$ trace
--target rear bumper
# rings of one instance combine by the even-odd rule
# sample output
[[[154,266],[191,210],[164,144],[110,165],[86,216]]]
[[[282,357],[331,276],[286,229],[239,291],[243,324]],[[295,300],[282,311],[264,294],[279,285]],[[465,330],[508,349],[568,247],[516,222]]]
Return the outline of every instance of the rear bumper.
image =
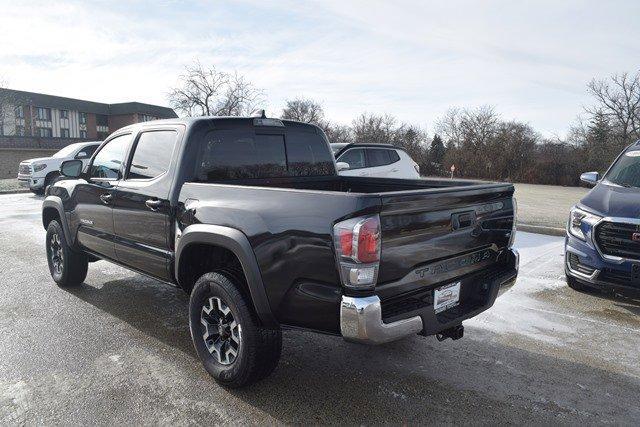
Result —
[[[460,305],[437,315],[432,305],[426,305],[410,312],[404,313],[403,318],[385,322],[383,318],[383,304],[378,296],[358,297],[343,296],[340,307],[340,322],[341,334],[346,340],[366,344],[380,344],[400,339],[407,336],[416,334],[433,335],[460,324],[463,320],[473,317],[492,306],[496,298],[514,285],[516,280],[519,266],[519,255],[517,251],[511,250],[507,264],[494,274],[490,275],[476,274],[462,279],[467,290],[467,301],[461,301]],[[432,295],[434,290],[429,290],[427,294]]]

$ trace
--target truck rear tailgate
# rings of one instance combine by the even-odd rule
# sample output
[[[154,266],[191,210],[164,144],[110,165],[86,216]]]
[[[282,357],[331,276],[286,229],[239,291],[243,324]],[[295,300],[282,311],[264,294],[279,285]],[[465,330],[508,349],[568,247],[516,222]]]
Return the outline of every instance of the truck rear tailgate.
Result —
[[[380,215],[382,234],[381,261],[376,292],[382,300],[446,281],[484,269],[497,261],[502,251],[508,246],[514,221],[513,188],[512,184],[481,184],[461,187],[402,191],[380,194],[382,205]]]

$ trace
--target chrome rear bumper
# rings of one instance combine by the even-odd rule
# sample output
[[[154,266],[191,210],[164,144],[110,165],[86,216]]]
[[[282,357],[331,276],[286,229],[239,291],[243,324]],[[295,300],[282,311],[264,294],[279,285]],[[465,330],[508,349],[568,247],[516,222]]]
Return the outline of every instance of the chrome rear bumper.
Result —
[[[420,333],[428,335],[438,333],[442,330],[461,324],[462,320],[472,317],[489,308],[495,301],[496,297],[507,291],[515,284],[519,267],[519,254],[516,250],[511,249],[509,269],[494,278],[490,284],[491,291],[485,304],[463,315],[458,319],[451,320],[447,323],[441,323],[436,319],[436,315],[431,307],[425,309],[420,316],[415,316],[387,323],[383,323],[381,301],[378,296],[356,297],[342,296],[340,307],[340,327],[343,338],[348,341],[366,344],[380,344],[396,340]]]
[[[341,333],[344,338],[349,341],[371,344],[380,344],[396,340],[412,334],[416,334],[422,331],[423,325],[421,317],[417,316],[390,323],[383,323],[380,299],[376,296],[364,297],[359,298],[353,297],[343,296],[341,304],[340,317]]]

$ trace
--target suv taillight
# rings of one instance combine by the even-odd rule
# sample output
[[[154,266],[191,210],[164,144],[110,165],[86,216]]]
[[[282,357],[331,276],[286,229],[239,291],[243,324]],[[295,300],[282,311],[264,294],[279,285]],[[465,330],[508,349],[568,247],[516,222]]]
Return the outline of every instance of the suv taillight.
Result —
[[[341,280],[344,286],[354,289],[369,289],[375,286],[378,273],[380,256],[381,236],[379,216],[351,218],[334,225],[334,241]]]

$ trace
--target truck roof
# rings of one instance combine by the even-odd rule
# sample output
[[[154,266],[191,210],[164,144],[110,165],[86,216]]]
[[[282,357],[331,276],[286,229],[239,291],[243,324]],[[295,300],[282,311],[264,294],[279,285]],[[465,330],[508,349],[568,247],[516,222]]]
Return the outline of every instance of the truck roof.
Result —
[[[242,117],[238,116],[201,116],[199,117],[190,117],[166,119],[147,121],[134,124],[119,129],[119,131],[126,130],[131,130],[165,124],[182,124],[188,127],[190,127],[198,123],[209,121],[218,122],[234,122],[241,126],[255,126],[255,120],[273,120],[281,123],[286,127],[310,127],[321,130],[319,127],[313,124],[284,119],[247,116]],[[274,125],[262,125],[266,127],[277,127]]]

